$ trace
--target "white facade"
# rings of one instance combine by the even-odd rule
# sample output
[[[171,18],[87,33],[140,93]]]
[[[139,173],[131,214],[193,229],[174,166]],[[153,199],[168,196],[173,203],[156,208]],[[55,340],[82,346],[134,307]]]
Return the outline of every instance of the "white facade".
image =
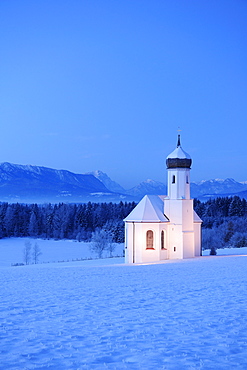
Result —
[[[190,174],[191,158],[182,148],[180,144],[180,137],[179,135],[177,148],[167,157],[168,185],[168,196],[146,195],[125,219],[125,263],[142,263],[155,262],[166,259],[179,259],[196,257],[201,255],[201,225],[202,221],[198,216],[193,209],[193,199],[190,199]]]

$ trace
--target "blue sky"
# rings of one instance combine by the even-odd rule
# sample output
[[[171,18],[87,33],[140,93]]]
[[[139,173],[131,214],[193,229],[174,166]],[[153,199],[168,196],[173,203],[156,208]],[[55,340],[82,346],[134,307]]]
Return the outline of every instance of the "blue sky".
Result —
[[[39,1],[0,0],[0,71],[1,75],[0,94],[1,145],[0,152],[0,162],[37,165],[83,173],[99,169],[128,189],[149,178],[166,183],[165,157],[176,147],[177,127],[181,128],[182,146],[193,158],[191,181],[199,181],[203,179],[231,177],[238,181],[247,180],[246,164],[247,160],[246,138],[247,128],[247,2],[243,0],[151,0],[48,0]]]

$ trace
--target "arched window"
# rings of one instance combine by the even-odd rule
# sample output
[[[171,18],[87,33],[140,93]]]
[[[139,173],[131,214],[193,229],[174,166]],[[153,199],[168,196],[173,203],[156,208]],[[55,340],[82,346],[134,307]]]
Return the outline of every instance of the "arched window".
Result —
[[[153,245],[154,239],[153,231],[152,230],[148,230],[146,234],[146,249],[154,249]]]
[[[175,181],[175,175],[173,175],[172,178],[172,182],[174,185]]]
[[[166,244],[165,235],[166,235],[164,230],[162,230],[161,233],[161,249],[166,249]]]

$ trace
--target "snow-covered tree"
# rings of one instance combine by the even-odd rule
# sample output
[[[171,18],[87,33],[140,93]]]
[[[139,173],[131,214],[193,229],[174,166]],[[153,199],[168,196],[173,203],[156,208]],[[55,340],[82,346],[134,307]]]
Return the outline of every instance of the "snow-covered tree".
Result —
[[[116,246],[114,242],[113,243],[113,239],[112,236],[110,232],[108,232],[108,241],[107,250],[109,251],[110,255],[111,258],[112,256]]]
[[[214,248],[215,250],[223,247],[221,235],[217,232],[217,228],[212,228],[214,229],[203,229],[202,234],[202,246],[203,250],[208,249],[212,250],[210,249]]]
[[[39,258],[42,254],[41,250],[37,242],[35,242],[33,249],[33,260],[35,264],[37,264],[39,259]]]
[[[38,221],[36,213],[33,210],[30,217],[30,220],[28,230],[30,236],[37,236],[38,234]]]
[[[97,254],[99,258],[102,258],[103,251],[108,249],[110,244],[111,242],[112,244],[112,238],[109,232],[105,230],[101,229],[96,229],[92,236],[90,248],[93,253]]]
[[[233,247],[236,248],[242,248],[247,246],[247,233],[244,233],[236,232],[232,237],[230,240],[229,244]]]
[[[229,243],[230,240],[234,234],[234,225],[232,221],[229,221],[227,225],[227,229],[224,236],[224,241],[225,243]]]
[[[30,263],[31,259],[31,243],[30,241],[26,241],[24,244],[23,254],[23,258],[26,265],[28,265]]]

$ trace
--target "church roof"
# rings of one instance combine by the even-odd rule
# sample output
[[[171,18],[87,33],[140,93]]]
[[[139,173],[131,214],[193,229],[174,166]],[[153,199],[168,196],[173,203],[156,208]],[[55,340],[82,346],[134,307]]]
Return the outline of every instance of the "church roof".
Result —
[[[181,146],[178,147],[171,153],[167,156],[167,159],[171,158],[186,159],[191,159],[190,155],[183,150]]]
[[[195,211],[193,211],[194,221],[196,223],[202,223],[203,222],[201,218],[199,217]]]
[[[169,221],[164,214],[164,203],[161,198],[157,195],[145,195],[135,208],[132,211],[124,220],[126,222],[167,222]]]
[[[142,199],[132,211],[124,220],[126,222],[169,222],[169,219],[165,216],[163,212],[164,208],[164,202],[160,196],[156,195],[145,195]],[[195,223],[202,223],[202,221],[195,211],[193,211],[193,218]]]

